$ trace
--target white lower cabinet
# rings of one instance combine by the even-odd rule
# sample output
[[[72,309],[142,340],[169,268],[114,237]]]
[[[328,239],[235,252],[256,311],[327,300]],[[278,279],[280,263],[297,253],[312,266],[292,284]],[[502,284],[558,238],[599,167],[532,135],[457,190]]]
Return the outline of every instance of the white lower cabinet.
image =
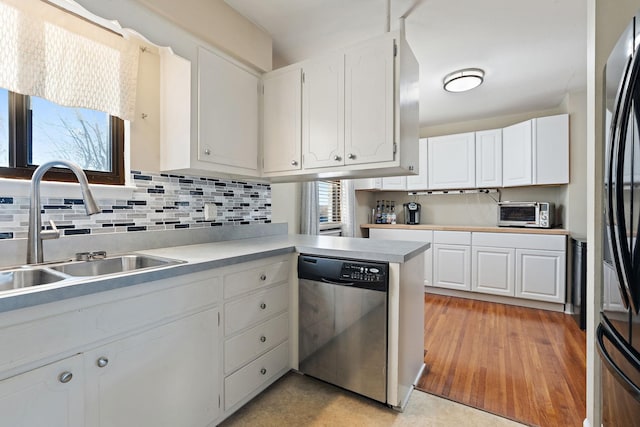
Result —
[[[219,416],[219,368],[215,362],[219,357],[218,322],[218,309],[211,309],[123,339],[85,353],[86,391],[86,425],[104,427],[137,426],[147,425],[172,427],[177,425],[198,427],[206,425]]]
[[[33,317],[0,313],[0,340],[9,345],[0,352],[0,426],[57,427],[175,426],[198,427],[218,424],[289,369],[289,284],[291,255],[284,255],[142,284],[45,305]]]
[[[433,250],[433,286],[452,289],[463,290],[471,290],[470,258],[471,250],[470,246],[462,245],[440,244],[435,242]]]
[[[511,248],[506,248],[484,247],[473,246],[472,251],[472,291],[499,295],[514,296],[515,258],[515,249]]]
[[[555,303],[564,303],[566,290],[566,237],[562,235],[499,233],[473,233],[473,291]]]
[[[516,249],[516,280],[515,297],[524,298],[553,302],[557,302],[564,303],[565,297],[565,291],[566,259],[564,251],[539,250],[527,249]]]
[[[251,262],[230,269],[228,273],[223,275],[224,301],[224,361],[224,415],[228,416],[287,371],[289,367],[289,301],[290,287],[288,282],[290,269],[290,261],[281,258]]]
[[[441,231],[437,230],[433,232],[433,286],[437,287],[460,290],[471,291],[471,233],[459,231]]]
[[[81,427],[85,425],[83,357],[79,354],[60,361],[43,366],[9,378],[0,382],[0,425],[8,427],[18,426],[33,427]]]

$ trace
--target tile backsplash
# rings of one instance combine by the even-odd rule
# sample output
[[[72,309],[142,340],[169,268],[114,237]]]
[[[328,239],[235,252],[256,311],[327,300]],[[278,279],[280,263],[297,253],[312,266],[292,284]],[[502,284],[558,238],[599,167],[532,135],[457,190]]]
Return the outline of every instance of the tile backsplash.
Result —
[[[92,216],[86,216],[82,199],[66,198],[41,198],[43,225],[52,219],[64,235],[68,235],[149,231],[263,223],[271,223],[271,189],[269,184],[148,172],[132,171],[132,181],[135,186],[131,199],[97,199],[102,212]],[[27,233],[29,197],[15,197],[0,192],[0,239],[25,238]],[[204,203],[215,203],[217,212],[214,220],[205,220]]]

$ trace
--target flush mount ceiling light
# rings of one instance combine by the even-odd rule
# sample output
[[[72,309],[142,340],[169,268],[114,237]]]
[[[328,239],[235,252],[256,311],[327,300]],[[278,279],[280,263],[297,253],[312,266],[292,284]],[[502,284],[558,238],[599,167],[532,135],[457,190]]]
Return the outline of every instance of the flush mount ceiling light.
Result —
[[[470,68],[466,69],[458,70],[446,75],[443,81],[443,86],[446,91],[453,92],[462,92],[470,90],[478,86],[483,82],[484,74],[483,70],[476,68]]]

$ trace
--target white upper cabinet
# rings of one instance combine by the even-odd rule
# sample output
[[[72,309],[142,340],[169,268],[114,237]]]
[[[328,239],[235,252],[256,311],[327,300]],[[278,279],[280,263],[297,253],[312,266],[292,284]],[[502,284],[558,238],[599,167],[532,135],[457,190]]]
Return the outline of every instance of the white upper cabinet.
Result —
[[[428,181],[430,189],[457,189],[472,188],[476,186],[475,177],[475,134],[474,132],[428,138]]]
[[[422,138],[419,142],[419,175],[411,175],[406,177],[407,184],[406,188],[411,191],[414,190],[423,190],[428,189],[428,138]]]
[[[533,119],[535,124],[534,131],[534,154],[533,158],[534,184],[564,184],[569,183],[569,118],[568,114],[564,114],[554,116],[544,117]]]
[[[396,176],[394,177],[388,177],[382,178],[382,190],[407,190],[407,177],[403,176]]]
[[[301,95],[302,72],[300,68],[294,68],[284,72],[267,74],[263,79],[263,157],[264,161],[263,172],[271,172],[297,170],[301,169],[301,138],[302,134]]]
[[[569,182],[569,143],[568,114],[533,119],[507,127],[503,129],[503,187],[531,185],[554,184],[565,184]]]
[[[348,51],[345,56],[345,156],[345,165],[394,161],[394,71],[395,59],[394,52],[395,40],[390,37],[381,40],[375,39]]]
[[[532,174],[532,120],[531,120],[503,128],[503,187],[530,185],[533,183]]]
[[[221,172],[238,173],[250,176],[258,176],[258,117],[259,101],[258,97],[259,77],[217,54],[204,48],[198,48],[198,148],[197,157],[199,161],[214,165],[207,167]]]
[[[480,131],[475,133],[475,147],[476,173],[476,186],[480,188],[485,187],[502,187],[502,129],[496,129],[494,130]]]
[[[418,79],[418,64],[405,39],[396,31],[346,49],[291,65],[264,75],[266,98],[267,94],[266,82],[277,75],[295,69],[302,69],[300,113],[302,118],[301,135],[302,169],[271,168],[267,158],[276,143],[270,145],[271,135],[289,135],[298,133],[294,120],[282,120],[272,125],[288,128],[283,130],[271,129],[264,137],[264,176],[277,183],[312,178],[362,178],[404,175],[418,170],[418,97],[415,89]],[[266,109],[275,107],[266,99],[263,104],[265,125],[271,114]]]
[[[344,54],[338,54],[309,62],[304,65],[302,114],[304,122],[302,142],[304,163],[305,169],[338,166],[344,165],[344,140],[345,136],[344,121]],[[265,152],[269,148],[265,146]]]

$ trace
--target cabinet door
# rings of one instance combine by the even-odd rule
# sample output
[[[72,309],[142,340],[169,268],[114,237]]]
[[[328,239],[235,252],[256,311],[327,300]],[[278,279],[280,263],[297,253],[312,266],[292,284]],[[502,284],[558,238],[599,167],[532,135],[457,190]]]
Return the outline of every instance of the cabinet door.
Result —
[[[216,54],[203,48],[198,48],[198,123],[199,137],[198,160],[251,170],[257,173],[258,151],[258,96],[259,78],[254,75]]]
[[[301,108],[301,79],[302,71],[298,68],[284,72],[263,75],[263,156],[264,162],[263,171],[267,173],[284,171],[297,170],[301,169],[301,139],[302,135]]]
[[[470,272],[471,260],[470,256],[471,250],[470,246],[442,244],[434,244],[433,261],[433,286],[461,290],[471,290],[471,274]]]
[[[430,189],[454,189],[471,188],[475,187],[475,133],[469,133],[441,136],[428,139],[428,180]]]
[[[607,262],[603,262],[603,310],[624,312],[628,311],[624,307],[621,296],[618,279],[615,269]]]
[[[418,175],[411,175],[407,176],[407,190],[424,190],[428,189],[428,138],[423,138],[419,140],[419,166]]]
[[[4,426],[53,427],[81,427],[85,425],[84,414],[84,387],[82,355],[78,355],[53,363],[4,380],[0,381],[0,425]],[[70,373],[70,381],[64,382]]]
[[[428,243],[432,243],[432,246],[424,252],[424,286],[433,286],[433,232],[430,230],[404,230],[382,229],[369,229],[369,238],[383,240],[395,240],[416,241]]]
[[[391,37],[369,41],[345,53],[345,165],[358,164],[394,161],[394,61],[394,41]]]
[[[551,116],[534,119],[535,124],[534,153],[534,184],[565,184],[569,182],[569,117],[567,113],[561,115]]]
[[[530,185],[533,184],[532,165],[532,120],[524,122],[520,123],[504,128],[502,134],[503,142],[502,146],[503,158],[503,187]]]
[[[516,297],[552,302],[565,303],[566,279],[566,259],[564,251],[537,250],[527,249],[516,249]]]
[[[219,385],[220,357],[218,337],[218,309],[211,309],[156,328],[143,333],[108,344],[85,354],[85,369],[87,377],[87,414],[86,425],[103,427],[138,426],[204,426],[214,421],[219,415]]]
[[[388,177],[382,178],[382,190],[406,190],[407,184],[407,177],[403,176],[398,176],[394,177]]]
[[[476,187],[502,187],[502,129],[491,130],[478,132],[475,133],[476,155]]]
[[[306,64],[303,69],[303,107],[302,111],[303,121],[303,132],[302,141],[304,166],[306,169],[337,166],[344,165],[344,54],[339,54],[312,61]]]
[[[472,251],[472,291],[499,295],[514,296],[515,292],[515,248],[482,247],[473,246]]]

